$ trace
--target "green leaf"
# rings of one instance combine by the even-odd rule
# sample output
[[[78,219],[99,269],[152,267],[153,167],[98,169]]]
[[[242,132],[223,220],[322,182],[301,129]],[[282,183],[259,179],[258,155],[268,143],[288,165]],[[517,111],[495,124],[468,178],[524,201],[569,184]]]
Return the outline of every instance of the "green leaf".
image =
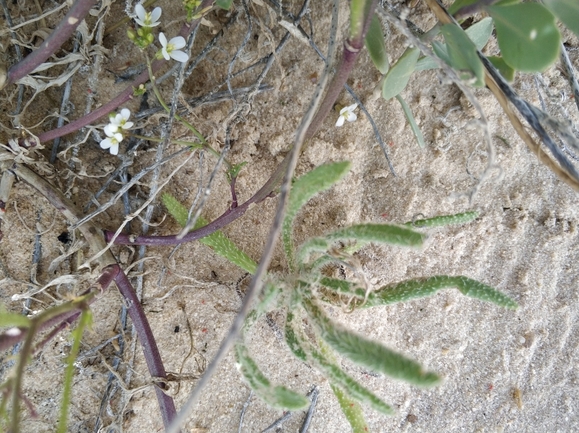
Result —
[[[370,24],[365,40],[365,45],[374,64],[381,74],[386,74],[389,69],[389,62],[384,40],[384,37],[380,20],[377,15],[374,15]]]
[[[543,0],[544,5],[570,30],[579,36],[579,2],[576,0]]]
[[[352,433],[366,433],[370,431],[365,420],[362,409],[359,403],[351,399],[348,394],[343,391],[340,387],[330,383],[331,388],[339,403],[341,409],[349,423],[352,429]]]
[[[359,241],[385,243],[396,245],[415,247],[421,246],[426,236],[422,234],[406,228],[395,225],[381,224],[362,224],[340,229],[324,237],[329,240],[343,240],[354,239]]]
[[[448,9],[449,14],[454,15],[457,11],[463,7],[476,3],[476,2],[480,0],[456,0]]]
[[[478,212],[474,211],[459,213],[458,214],[438,216],[436,217],[424,219],[419,219],[405,223],[404,225],[417,228],[430,227],[438,227],[442,226],[458,224],[462,224],[470,222],[474,220],[478,217]]]
[[[368,389],[359,383],[352,377],[345,372],[338,366],[324,357],[321,352],[313,351],[312,356],[318,369],[329,379],[332,384],[340,386],[344,391],[359,402],[368,405],[377,411],[387,415],[394,415],[394,410]]]
[[[489,16],[474,24],[464,31],[476,46],[478,50],[482,50],[487,43],[492,34],[493,26],[493,21]],[[433,45],[433,49],[436,55],[446,63],[451,64],[446,45],[434,40]],[[435,60],[429,57],[424,57],[419,59],[415,68],[416,71],[435,69],[439,67]]]
[[[233,0],[216,0],[215,3],[218,7],[223,8],[221,9],[229,10],[232,4]]]
[[[493,28],[493,21],[491,17],[487,17],[472,25],[467,29],[465,31],[469,38],[474,44],[478,50],[482,50],[485,46],[490,38],[492,34]]]
[[[510,309],[515,309],[519,306],[509,297],[489,286],[472,279],[462,276],[436,276],[428,278],[404,281],[390,286],[386,286],[368,294],[363,308],[386,305],[424,297],[430,296],[442,289],[456,287],[463,295],[485,301],[494,303],[502,307]],[[358,288],[355,292],[358,297],[362,297],[366,294]]]
[[[307,173],[296,180],[293,185],[290,194],[287,207],[287,211],[282,226],[282,238],[285,252],[291,268],[295,268],[294,257],[294,248],[292,236],[292,228],[295,217],[301,208],[315,195],[323,191],[328,189],[346,175],[350,167],[350,163],[346,161],[336,163],[324,164]]]
[[[499,72],[508,82],[513,82],[515,75],[515,70],[508,65],[503,59],[502,57],[498,56],[489,56],[488,59],[495,67]]]
[[[9,313],[5,310],[4,306],[0,306],[0,327],[18,327],[27,328],[31,325],[31,320],[27,317],[21,314],[13,313]]]
[[[90,326],[92,322],[92,314],[90,310],[83,310],[77,327],[71,334],[73,341],[71,349],[67,359],[67,363],[65,371],[63,387],[63,395],[61,404],[60,415],[58,424],[57,433],[64,433],[67,431],[68,411],[71,399],[71,391],[74,371],[75,369],[74,362],[76,359],[79,352],[81,339],[85,328]]]
[[[286,342],[292,353],[299,359],[303,361],[307,361],[307,355],[301,345],[298,336],[295,331],[292,325],[294,318],[294,313],[290,310],[286,314],[285,335]]]
[[[382,95],[384,99],[388,100],[402,92],[406,86],[415,67],[420,52],[417,47],[407,48],[407,49],[387,73],[382,84]]]
[[[402,107],[404,113],[408,121],[412,131],[420,147],[425,148],[425,143],[424,138],[420,129],[416,123],[411,110],[407,103],[404,100],[401,95],[396,95],[396,99],[398,100]]]
[[[270,382],[263,374],[253,359],[249,356],[248,351],[245,345],[238,343],[236,346],[236,354],[239,365],[239,369],[250,386],[263,401],[275,408],[291,410],[299,410],[305,407],[309,404],[309,400],[304,396],[288,389],[282,386],[273,386]]]
[[[446,42],[451,65],[458,73],[460,78],[466,81],[474,81],[473,86],[480,87],[484,85],[484,67],[477,53],[477,48],[461,28],[453,24],[441,25],[441,30]]]
[[[514,69],[526,72],[541,72],[555,61],[559,55],[560,41],[560,34],[557,27],[555,18],[551,12],[539,3],[523,3],[509,6],[490,6],[485,9],[494,18],[498,42],[504,61]]]
[[[320,308],[308,299],[304,297],[303,305],[310,316],[319,327],[321,336],[334,350],[358,364],[377,372],[383,373],[391,377],[402,380],[420,386],[432,386],[439,382],[440,378],[432,372],[425,372],[418,363],[400,354],[389,349],[377,342],[369,340],[350,331],[331,321]]]
[[[257,268],[257,264],[245,253],[239,249],[236,245],[219,230],[198,240],[209,247],[219,255],[248,272],[254,274]],[[188,209],[180,203],[176,198],[169,194],[165,193],[162,197],[162,201],[170,213],[180,225],[184,227],[187,223],[188,217]],[[200,216],[197,220],[193,229],[197,229],[205,226],[208,222]]]
[[[446,63],[450,65],[450,61],[446,45],[438,41],[433,41],[432,47],[435,55]],[[435,69],[439,68],[439,64],[431,57],[424,57],[417,61],[415,68],[415,71],[421,71],[426,70]]]

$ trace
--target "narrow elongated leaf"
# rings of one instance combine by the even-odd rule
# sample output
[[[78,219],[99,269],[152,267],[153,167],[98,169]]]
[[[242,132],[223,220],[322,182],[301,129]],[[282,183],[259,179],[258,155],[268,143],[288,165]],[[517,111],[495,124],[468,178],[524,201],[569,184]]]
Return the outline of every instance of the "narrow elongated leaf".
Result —
[[[445,39],[450,60],[450,64],[458,73],[461,79],[471,82],[474,86],[479,87],[484,86],[484,68],[482,63],[477,54],[477,48],[461,28],[453,24],[441,25],[441,32]]]
[[[282,386],[273,386],[270,382],[263,374],[253,359],[249,356],[248,351],[245,345],[238,343],[236,346],[236,354],[240,370],[250,386],[262,400],[272,407],[276,408],[292,410],[298,410],[304,408],[309,404],[309,400],[304,396],[288,389]]]
[[[306,359],[312,362],[314,366],[328,378],[332,384],[340,387],[350,396],[362,404],[366,404],[383,414],[390,415],[394,413],[393,409],[372,392],[359,383],[352,377],[342,370],[336,363],[330,349],[321,341],[318,342],[321,346],[319,351],[301,332],[294,330],[293,315],[291,320],[286,321],[286,342],[287,338],[288,330],[291,335],[291,345],[290,347],[296,356],[305,361]]]
[[[418,363],[396,352],[389,349],[378,342],[372,341],[345,329],[340,325],[331,321],[319,307],[305,297],[303,305],[320,330],[320,334],[324,341],[337,352],[358,364],[377,372],[383,373],[391,377],[403,380],[419,386],[432,386],[439,382],[440,378],[434,373],[424,371]]]
[[[323,356],[323,354],[317,351],[313,351],[312,356],[317,368],[334,384],[339,386],[343,389],[353,398],[362,404],[366,404],[378,411],[386,415],[393,415],[394,411],[391,407],[345,372],[338,366]]]
[[[8,313],[2,305],[0,308],[0,327],[21,327],[26,328],[30,326],[30,319],[23,315],[15,313]]]
[[[283,222],[282,229],[282,237],[285,251],[290,267],[294,268],[294,249],[292,237],[292,227],[295,217],[301,208],[315,195],[323,191],[328,189],[346,175],[351,165],[348,161],[322,165],[307,173],[296,180],[293,184],[288,202],[286,215]]]
[[[406,226],[423,228],[424,227],[435,227],[458,224],[462,224],[470,222],[474,220],[478,217],[478,212],[474,211],[448,215],[439,216],[431,218],[423,219],[419,219],[405,223],[404,225]]]
[[[425,143],[423,135],[415,120],[412,112],[410,108],[401,95],[396,95],[396,99],[398,100],[402,107],[404,113],[408,121],[412,131],[420,147],[425,148]]]
[[[359,403],[351,399],[348,394],[343,391],[340,387],[330,383],[331,388],[339,403],[342,411],[350,424],[353,433],[367,433],[369,429],[365,420],[363,412]]]
[[[92,324],[92,312],[89,310],[84,310],[81,315],[78,326],[71,334],[73,341],[71,349],[67,359],[67,365],[65,371],[63,387],[63,395],[62,399],[57,433],[64,433],[69,430],[67,428],[68,418],[68,414],[71,398],[71,391],[75,367],[74,364],[78,355],[81,341],[84,330]]]
[[[381,74],[386,74],[389,69],[389,62],[384,40],[384,37],[380,20],[376,14],[373,17],[366,36],[365,43],[367,49],[374,64]]]
[[[500,306],[510,309],[515,309],[519,306],[509,297],[489,286],[472,279],[462,276],[436,276],[428,278],[404,281],[390,286],[386,286],[378,290],[368,294],[363,308],[378,306],[407,301],[413,299],[430,296],[443,289],[456,287],[463,295],[485,301],[494,303]],[[358,288],[355,292],[358,297],[362,297],[366,294]],[[329,284],[326,287],[332,288]]]
[[[322,278],[319,283],[326,288],[340,295],[352,296],[358,299],[358,307],[366,308],[386,305],[434,295],[437,291],[448,288],[456,288],[466,296],[494,303],[504,308],[515,309],[519,306],[509,297],[489,286],[463,276],[435,276],[430,278],[410,280],[386,286],[369,293],[348,281],[335,279],[327,277]]]
[[[207,236],[199,239],[200,242],[212,248],[215,252],[251,274],[256,273],[257,265],[248,255],[241,250],[228,238],[219,230]],[[165,193],[162,197],[163,203],[175,220],[183,227],[187,224],[188,216],[188,209],[180,203],[176,198],[169,194]],[[197,220],[194,229],[205,226],[208,222],[200,216]]]
[[[485,9],[491,15],[495,23],[498,42],[504,61],[514,69],[526,72],[541,72],[550,65],[558,58],[560,45],[560,36],[554,15],[542,5],[537,3],[523,3],[507,6],[490,6]]]
[[[576,0],[543,0],[543,2],[548,9],[570,30],[574,32],[579,37],[579,2]]]
[[[324,237],[329,240],[341,240],[354,239],[359,241],[385,243],[395,245],[415,247],[421,246],[426,237],[425,235],[414,231],[407,228],[394,225],[382,224],[362,224],[340,229]]]
[[[382,87],[382,95],[384,99],[388,100],[402,92],[406,86],[415,67],[420,52],[418,48],[414,47],[407,49],[387,73],[384,79]]]

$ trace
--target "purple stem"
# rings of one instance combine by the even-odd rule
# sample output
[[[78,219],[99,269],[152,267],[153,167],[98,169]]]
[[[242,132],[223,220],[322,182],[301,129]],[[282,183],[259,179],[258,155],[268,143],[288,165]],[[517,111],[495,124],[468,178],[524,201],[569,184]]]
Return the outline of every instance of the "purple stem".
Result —
[[[360,34],[351,39],[347,39],[344,43],[344,50],[342,59],[336,73],[333,77],[323,102],[314,117],[306,134],[306,140],[312,138],[320,128],[324,119],[326,118],[336,101],[346,82],[364,45],[365,34],[366,35],[377,4],[377,0],[372,0],[371,4]]]
[[[35,350],[43,346],[61,330],[76,320],[80,314],[79,309],[75,309],[58,315],[40,324],[36,331],[41,331],[54,325],[58,324],[43,340],[43,341],[36,346]],[[107,289],[116,276],[117,269],[114,269],[114,266],[108,266],[103,271],[97,282],[79,296],[84,296],[97,289],[101,294]],[[18,328],[21,332],[17,335],[7,335],[6,333],[0,334],[0,351],[5,350],[23,340],[27,334],[27,328]],[[89,299],[89,304],[95,301],[96,297]]]
[[[46,40],[40,46],[24,59],[10,68],[7,74],[7,80],[5,85],[12,84],[21,78],[29,74],[58,50],[70,37],[96,2],[96,0],[77,0],[66,15]]]
[[[90,124],[95,122],[100,118],[106,116],[114,110],[131,99],[135,88],[149,80],[149,73],[145,70],[126,88],[113,99],[90,113],[60,128],[45,132],[39,135],[38,138],[41,143],[53,140],[76,131]],[[197,19],[190,24],[184,24],[178,34],[186,39],[191,32],[196,28],[201,19]],[[167,62],[164,60],[155,60],[151,66],[154,73],[158,71],[162,65]],[[199,8],[200,10],[213,5],[215,0],[204,0]]]
[[[260,202],[272,193],[282,179],[287,165],[287,156],[263,187],[251,198],[242,205],[231,208],[215,220],[203,227],[190,232],[181,239],[177,235],[165,236],[139,236],[120,234],[113,243],[124,245],[145,245],[150,246],[173,245],[200,239],[224,227],[243,215],[251,204]],[[360,34],[349,40],[345,40],[343,57],[337,72],[333,78],[328,91],[306,134],[306,139],[313,137],[330,111],[350,74],[363,47],[365,37],[376,7],[377,0],[372,0]],[[114,236],[113,232],[105,231],[105,241],[110,242]]]
[[[139,337],[147,365],[152,378],[166,379],[167,375],[153,334],[143,309],[132,285],[124,272],[119,265],[111,265],[119,270],[115,278],[115,282],[120,292],[127,302],[128,307],[127,310]],[[165,429],[167,429],[171,422],[176,417],[176,411],[173,399],[162,390],[163,382],[154,387],[159,404]]]
[[[174,245],[199,239],[204,237],[226,226],[243,215],[252,204],[260,202],[272,194],[283,177],[289,160],[287,156],[278,167],[274,173],[258,192],[243,204],[229,209],[219,217],[205,226],[190,232],[182,238],[178,238],[178,235],[166,236],[138,236],[122,234],[115,238],[114,244],[127,245],[146,245],[151,246]],[[105,238],[106,242],[111,242],[115,232],[105,231]]]

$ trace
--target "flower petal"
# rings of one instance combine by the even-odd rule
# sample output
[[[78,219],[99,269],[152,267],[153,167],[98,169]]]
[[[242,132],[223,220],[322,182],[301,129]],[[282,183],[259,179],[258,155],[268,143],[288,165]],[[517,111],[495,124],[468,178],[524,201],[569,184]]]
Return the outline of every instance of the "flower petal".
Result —
[[[104,127],[104,131],[107,136],[109,137],[113,137],[113,136],[118,130],[118,125],[110,123]]]
[[[117,144],[115,144],[110,147],[110,154],[115,155],[117,155],[119,151],[119,145]]]
[[[358,104],[356,103],[351,105],[347,107],[346,106],[347,111],[352,112],[357,108]]]
[[[145,8],[141,5],[143,4],[137,4],[135,7],[135,13],[140,21],[144,22],[146,19],[146,13]],[[143,25],[144,24],[138,23],[141,25]]]
[[[123,108],[120,113],[121,116],[124,121],[128,120],[130,116],[130,110],[127,108]]]
[[[100,143],[100,147],[103,149],[107,149],[111,147],[112,146],[112,142],[110,138],[109,138],[102,140]]]
[[[135,124],[132,122],[124,122],[126,123],[122,125],[122,129],[125,130],[126,130],[132,127]]]
[[[158,21],[162,13],[162,9],[159,7],[155,7],[157,8],[154,8],[151,14],[152,27],[157,25],[160,24]]]
[[[345,117],[348,122],[352,122],[358,119],[356,114],[352,112],[348,112]]]
[[[159,35],[159,40],[164,50],[163,49],[164,53],[163,54],[167,60],[169,59],[165,55],[167,44],[167,40],[163,32],[160,32]]]
[[[176,50],[178,51],[171,51],[170,56],[171,57],[175,60],[179,62],[186,63],[189,57],[185,52]]]
[[[344,125],[345,119],[346,118],[342,115],[340,115],[336,123],[336,127],[340,127]]]
[[[168,52],[165,46],[164,48],[163,46],[162,50],[162,54],[165,59],[166,60],[170,60],[170,57]]]
[[[173,47],[172,48],[173,50],[177,50],[181,48],[185,47],[186,43],[185,39],[182,36],[178,36],[173,38],[169,41],[169,45]]]
[[[114,143],[115,139],[117,143],[120,143],[123,139],[123,135],[120,133],[115,133],[113,137],[111,139],[114,145]]]

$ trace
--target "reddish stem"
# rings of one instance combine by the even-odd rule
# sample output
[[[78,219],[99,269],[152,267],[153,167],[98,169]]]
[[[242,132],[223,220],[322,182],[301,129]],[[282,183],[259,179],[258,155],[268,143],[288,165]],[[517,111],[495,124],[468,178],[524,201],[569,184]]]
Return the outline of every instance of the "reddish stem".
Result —
[[[12,84],[21,78],[29,74],[58,50],[70,37],[96,2],[96,0],[77,0],[66,15],[46,40],[35,50],[20,62],[12,66],[8,71],[5,85]]]
[[[149,80],[149,73],[145,70],[126,88],[113,99],[90,113],[60,128],[45,132],[39,135],[38,138],[41,143],[49,141],[76,131],[90,124],[95,122],[100,118],[106,116],[114,110],[131,99],[135,88]],[[178,34],[186,39],[197,26],[202,19],[198,19],[189,24],[184,24]],[[164,60],[156,60],[151,65],[153,73],[156,73],[166,61]],[[207,7],[212,6],[215,0],[204,0],[199,8],[201,10]]]
[[[153,379],[166,379],[167,375],[153,334],[143,309],[134,289],[124,272],[118,265],[111,265],[117,267],[119,272],[116,274],[115,281],[120,292],[127,302],[128,307],[127,310],[132,321],[139,338],[150,374]],[[160,389],[163,385],[162,383],[155,387],[156,395],[159,403],[165,429],[167,429],[171,422],[176,417],[176,411],[173,399]]]

